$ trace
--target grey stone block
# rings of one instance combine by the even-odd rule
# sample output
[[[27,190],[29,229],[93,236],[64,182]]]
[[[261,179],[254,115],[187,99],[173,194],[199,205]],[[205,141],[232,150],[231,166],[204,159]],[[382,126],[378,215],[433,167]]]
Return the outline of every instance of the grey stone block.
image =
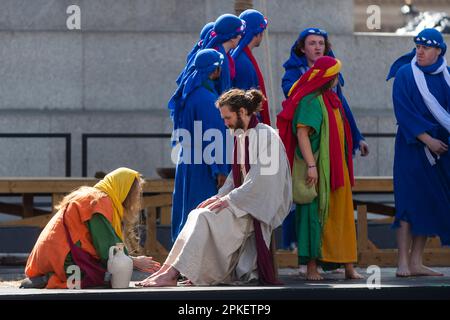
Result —
[[[87,110],[134,110],[167,109],[167,103],[176,88],[175,80],[185,65],[186,54],[198,36],[190,34],[173,34],[169,36],[165,33],[93,33],[85,35],[84,75],[85,79],[84,85],[85,99],[84,105]]]
[[[393,167],[395,148],[394,150],[395,142],[395,138],[384,138],[379,140],[378,159],[379,157],[378,169],[378,175],[383,176],[393,176]]]
[[[262,12],[268,17],[270,32],[299,32],[305,28],[310,27],[316,27],[331,31],[335,34],[351,34],[353,31],[353,0],[347,0],[340,1],[336,0],[331,1],[327,0],[285,0],[281,1],[254,1],[254,7]]]
[[[0,109],[81,109],[82,95],[82,53],[81,34],[70,34],[51,32],[36,33],[30,32],[13,33],[9,32],[0,32],[0,55],[2,59],[0,66],[0,73],[2,77],[2,84],[0,88]]]
[[[69,15],[65,12],[70,5],[75,4],[73,0],[35,0],[31,1],[27,0],[2,0],[0,6],[0,31],[34,31],[38,30],[45,31],[63,31],[67,30],[66,21]]]
[[[172,32],[199,32],[206,22],[205,11],[206,9],[205,0],[129,0],[125,1],[121,0],[84,0],[82,3],[82,12],[85,25],[81,28],[85,31],[159,31]]]
[[[378,176],[378,155],[379,143],[378,139],[374,138],[366,138],[366,141],[369,145],[370,151],[369,155],[365,157],[361,157],[358,150],[354,159],[354,176]]]

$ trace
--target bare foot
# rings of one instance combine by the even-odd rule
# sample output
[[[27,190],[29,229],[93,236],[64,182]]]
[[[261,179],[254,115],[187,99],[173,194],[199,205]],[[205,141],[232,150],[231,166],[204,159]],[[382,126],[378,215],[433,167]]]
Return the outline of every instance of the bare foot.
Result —
[[[183,286],[194,286],[194,284],[189,280],[185,280],[177,283],[180,285]]]
[[[348,265],[345,265],[345,279],[349,280],[358,279],[364,279],[364,277],[357,272],[354,268],[352,264]]]
[[[345,279],[351,280],[354,279],[364,279],[364,276],[361,275],[355,270],[351,271],[345,271]]]
[[[147,278],[144,281],[148,279],[154,278],[155,277],[165,272],[166,272],[167,269],[169,269],[170,265],[168,265],[164,264],[160,269],[152,274]],[[136,285],[138,285],[137,283]]]
[[[423,265],[411,265],[409,269],[410,269],[411,273],[411,276],[442,276],[445,274],[440,273],[429,268]]]
[[[396,277],[410,277],[411,275],[411,273],[408,265],[399,264],[396,273]]]
[[[175,277],[169,273],[166,272],[154,277],[150,277],[136,284],[136,286],[149,287],[160,287],[173,286],[177,286],[177,278]]]
[[[306,274],[306,279],[310,281],[319,281],[324,280],[324,279],[317,270],[308,270]]]

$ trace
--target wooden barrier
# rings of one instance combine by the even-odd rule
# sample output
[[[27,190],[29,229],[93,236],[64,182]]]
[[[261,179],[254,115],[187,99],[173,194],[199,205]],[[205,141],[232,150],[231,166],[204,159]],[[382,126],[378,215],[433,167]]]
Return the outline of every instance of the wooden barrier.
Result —
[[[0,226],[35,226],[43,228],[53,215],[55,206],[62,198],[66,194],[83,185],[93,186],[98,180],[86,178],[0,178],[0,194],[7,195],[23,195],[22,206],[5,206],[14,215],[23,216],[22,220],[0,223]],[[158,240],[156,231],[159,217],[159,225],[170,225],[170,215],[172,203],[173,180],[161,179],[157,180],[147,180],[144,189],[143,207],[146,212],[146,241],[142,252],[159,261],[164,261],[168,253]],[[397,249],[378,249],[368,237],[368,224],[367,213],[386,215],[385,219],[376,220],[382,223],[391,223],[395,214],[395,208],[374,202],[354,200],[354,205],[357,212],[357,230],[358,262],[359,266],[377,265],[381,267],[397,265]],[[353,193],[359,194],[393,193],[393,182],[391,177],[356,177]],[[450,266],[450,249],[440,247],[438,239],[429,239],[424,255],[424,263],[431,266]],[[297,251],[276,250],[276,264],[280,267],[298,267]],[[47,212],[33,208],[33,195],[51,194],[53,212]]]
[[[62,199],[67,194],[81,186],[94,186],[99,180],[90,178],[13,178],[0,178],[0,194],[5,196],[14,195],[19,195],[23,197],[22,206],[6,204],[0,204],[1,212],[7,213],[22,217],[23,219],[14,221],[2,222],[0,226],[35,226],[43,229],[56,211],[55,207]],[[143,208],[145,209],[146,223],[146,240],[143,251],[137,253],[143,253],[163,262],[167,254],[167,250],[156,240],[157,220],[157,215],[162,214],[161,220],[165,223],[170,222],[170,209],[172,204],[173,180],[160,179],[158,180],[146,180],[144,187]],[[37,210],[33,206],[33,197],[39,195],[50,195],[52,200],[52,211]]]

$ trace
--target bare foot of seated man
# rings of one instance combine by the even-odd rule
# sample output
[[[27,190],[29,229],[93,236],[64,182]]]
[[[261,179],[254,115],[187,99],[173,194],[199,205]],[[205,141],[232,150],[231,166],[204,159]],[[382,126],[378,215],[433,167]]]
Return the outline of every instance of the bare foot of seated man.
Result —
[[[164,265],[162,269],[153,275],[142,281],[136,284],[136,286],[149,287],[156,287],[173,286],[177,286],[177,281],[179,273],[174,267]]]

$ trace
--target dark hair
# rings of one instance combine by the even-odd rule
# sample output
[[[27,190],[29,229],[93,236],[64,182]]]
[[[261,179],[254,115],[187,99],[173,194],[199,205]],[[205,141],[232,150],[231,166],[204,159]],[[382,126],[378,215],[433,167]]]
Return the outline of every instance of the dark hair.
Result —
[[[296,55],[300,57],[305,55],[303,51],[301,50],[305,48],[305,42],[308,37],[306,37],[298,41],[294,51],[296,54]],[[325,39],[324,37],[325,42],[325,46],[324,55],[327,55],[331,49],[331,44],[328,39]]]
[[[241,107],[242,108],[246,109],[248,115],[261,111],[262,107],[262,102],[266,100],[263,94],[259,90],[253,89],[245,91],[240,89],[231,89],[221,95],[218,99],[216,103],[217,107],[229,106],[230,110],[237,113]]]

